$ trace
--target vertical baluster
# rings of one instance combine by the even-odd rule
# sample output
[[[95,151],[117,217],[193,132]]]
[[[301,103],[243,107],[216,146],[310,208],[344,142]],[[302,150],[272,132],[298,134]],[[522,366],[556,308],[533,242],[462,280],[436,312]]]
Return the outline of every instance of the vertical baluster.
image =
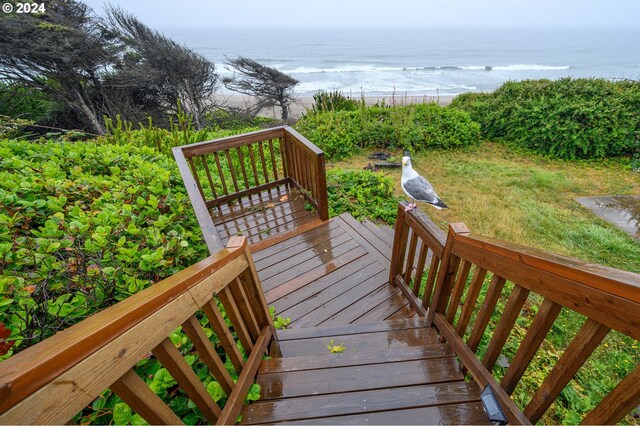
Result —
[[[494,274],[486,296],[476,318],[471,334],[467,343],[468,347],[474,352],[476,351],[491,317],[506,281],[504,278]]]
[[[237,147],[236,150],[239,161],[240,167],[241,172],[245,186],[245,190],[250,188],[249,186],[244,159],[244,156],[242,151],[242,147]]]
[[[410,286],[414,261],[418,238],[417,234],[411,229],[411,235],[407,257],[407,262],[405,271],[404,276],[404,281],[408,288],[410,288]]]
[[[288,166],[287,162],[289,157],[288,156],[288,152],[287,145],[289,144],[284,137],[278,139],[279,143],[278,142],[279,147],[280,155],[282,163],[283,175],[283,177],[291,176],[291,174],[288,168]]]
[[[278,180],[278,170],[277,163],[274,152],[273,140],[269,139],[271,140],[268,141],[269,145],[270,156],[271,160],[274,179],[274,180]],[[264,160],[263,162],[263,166],[265,166]],[[267,173],[265,168],[265,174]]]
[[[460,269],[455,286],[453,290],[447,312],[446,319],[452,326],[460,303],[461,298],[465,288],[467,279],[472,265],[471,262],[464,260]]]
[[[237,181],[236,174],[230,154],[230,150],[225,150],[225,153],[227,161],[228,168],[229,168],[232,179],[234,186],[236,192],[239,192],[239,187]]]
[[[182,325],[182,329],[191,341],[196,349],[200,358],[207,366],[210,372],[220,384],[222,388],[227,395],[231,393],[234,383],[226,368],[205,333],[195,315],[193,315]]]
[[[428,246],[421,240],[421,245],[420,252],[418,258],[418,262],[416,270],[416,274],[414,282],[413,292],[416,297],[419,297],[419,292],[421,287],[421,283],[428,254]],[[423,308],[425,305],[423,302]]]
[[[256,186],[260,185],[258,174],[256,167],[254,155],[253,150],[253,145],[247,145],[247,148],[249,155],[254,178],[254,186]],[[265,183],[269,182],[268,181],[265,175]],[[261,145],[260,141],[257,145]]]
[[[260,332],[260,328],[256,319],[256,317],[251,307],[244,287],[237,277],[230,285],[232,293],[236,302],[240,315],[243,319],[252,341],[256,340]]]
[[[529,294],[529,290],[519,286],[515,285],[513,290],[508,300],[503,313],[494,332],[483,359],[483,363],[488,371],[492,370],[505,344],[519,314]]]
[[[218,293],[219,298],[225,308],[225,310],[244,349],[245,353],[249,353],[253,347],[253,343],[248,330],[239,311],[238,307],[230,291],[228,286]]]
[[[217,306],[215,300],[211,300],[201,307],[207,317],[213,329],[221,343],[228,357],[231,361],[238,375],[242,370],[244,365],[244,361],[230,331]]]
[[[270,181],[268,173],[267,168],[264,152],[263,143],[265,142],[259,142],[258,145],[258,151],[260,156],[263,174],[265,181],[266,184]]]
[[[511,362],[511,364],[501,382],[501,385],[508,394],[512,394],[523,374],[551,328],[562,308],[562,306],[551,301],[545,298],[542,303],[539,310],[534,319]]]
[[[209,169],[207,160],[206,159],[206,155],[202,155],[201,157],[203,165],[208,181],[210,185],[213,197],[213,199],[217,199],[217,192]],[[218,205],[217,208],[220,213],[222,209],[220,205]]]
[[[463,336],[466,330],[477,301],[478,296],[487,273],[488,271],[476,265],[473,277],[466,296],[456,330],[459,336]]]
[[[227,188],[226,181],[221,165],[218,154],[219,153],[215,152],[213,154],[221,182],[224,194],[228,196],[229,192]]]
[[[640,386],[637,385],[640,383],[640,365],[638,365],[606,396],[600,402],[583,420],[582,424],[592,425],[611,424],[617,424],[629,413],[640,404]]]
[[[191,170],[198,189],[203,199],[205,199],[204,193],[202,188],[198,174],[193,160],[190,156],[187,160],[189,164]]]
[[[440,263],[440,259],[432,251],[432,257],[427,278],[423,299],[423,307],[427,308],[430,304],[431,300],[431,296],[433,291],[437,273]]]

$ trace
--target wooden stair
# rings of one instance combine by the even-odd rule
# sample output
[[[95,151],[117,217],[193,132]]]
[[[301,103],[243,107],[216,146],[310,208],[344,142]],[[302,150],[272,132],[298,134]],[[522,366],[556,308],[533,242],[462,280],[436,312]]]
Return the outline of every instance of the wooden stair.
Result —
[[[428,326],[424,317],[371,323],[283,330],[278,331],[278,341],[272,345],[272,355],[277,357],[261,361],[256,381],[261,387],[261,399],[243,408],[242,424],[287,423],[310,424],[489,424],[480,400],[480,386],[465,381],[453,351],[447,343],[440,343],[436,330]],[[327,345],[344,345],[343,353],[330,353]]]

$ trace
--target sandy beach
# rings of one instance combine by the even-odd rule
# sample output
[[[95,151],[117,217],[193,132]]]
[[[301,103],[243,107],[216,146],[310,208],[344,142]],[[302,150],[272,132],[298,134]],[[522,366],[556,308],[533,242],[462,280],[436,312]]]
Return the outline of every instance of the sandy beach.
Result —
[[[390,95],[384,96],[365,96],[365,103],[369,106],[383,101],[387,105],[404,105],[426,103],[437,103],[440,105],[449,105],[455,96],[453,95],[429,96],[394,96]],[[298,96],[291,107],[291,114],[292,118],[297,119],[301,117],[303,113],[313,105],[313,96]],[[222,97],[230,107],[245,107],[250,101],[250,97],[236,94],[224,94]],[[261,111],[259,115],[278,119],[281,115],[279,109],[266,109]]]

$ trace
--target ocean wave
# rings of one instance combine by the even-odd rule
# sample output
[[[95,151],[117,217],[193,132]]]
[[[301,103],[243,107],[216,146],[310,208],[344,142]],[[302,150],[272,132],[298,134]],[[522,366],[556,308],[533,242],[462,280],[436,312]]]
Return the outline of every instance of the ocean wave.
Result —
[[[552,65],[524,64],[513,64],[511,65],[500,65],[496,66],[486,65],[454,66],[435,66],[413,67],[399,67],[385,66],[363,65],[341,66],[325,68],[303,66],[290,69],[281,69],[284,73],[297,74],[343,73],[377,72],[416,71],[490,71],[494,70],[499,71],[545,71],[566,70],[571,68],[567,65],[558,66]]]

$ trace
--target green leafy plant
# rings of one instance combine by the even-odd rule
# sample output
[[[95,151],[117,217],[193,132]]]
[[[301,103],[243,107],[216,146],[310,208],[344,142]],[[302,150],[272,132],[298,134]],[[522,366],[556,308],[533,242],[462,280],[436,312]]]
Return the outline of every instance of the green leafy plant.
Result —
[[[342,344],[335,345],[334,342],[335,343],[333,339],[332,338],[327,346],[328,351],[333,354],[340,353],[344,352],[347,348]]]
[[[394,186],[391,178],[365,170],[350,170],[332,169],[327,172],[327,186],[329,205],[329,212],[331,216],[336,216],[346,212],[357,218],[368,218],[374,220],[379,220],[389,224],[394,223],[399,199],[394,194]]]
[[[287,327],[291,322],[291,318],[289,317],[284,318],[280,316],[276,316],[275,313],[275,307],[272,306],[268,308],[273,322],[276,329],[286,329]]]
[[[353,154],[360,148],[372,147],[377,148],[401,148],[419,151],[431,148],[453,148],[477,145],[480,141],[480,128],[464,111],[446,108],[433,104],[414,105],[390,107],[362,107],[354,112],[345,110],[321,112],[306,116],[297,123],[296,128],[311,141],[323,149],[328,157],[335,159],[341,159]]]
[[[503,140],[516,146],[562,159],[600,158],[632,154],[640,135],[640,81],[622,81],[614,82],[603,79],[580,79],[564,78],[556,80],[531,80],[507,82],[491,94],[470,94],[458,96],[452,103],[451,107],[469,112],[474,120],[480,123],[485,137]]]
[[[307,112],[307,114],[315,114],[325,112],[350,111],[356,111],[364,103],[362,102],[343,95],[339,90],[331,91],[323,91],[321,90],[313,95],[314,102],[311,108]]]

